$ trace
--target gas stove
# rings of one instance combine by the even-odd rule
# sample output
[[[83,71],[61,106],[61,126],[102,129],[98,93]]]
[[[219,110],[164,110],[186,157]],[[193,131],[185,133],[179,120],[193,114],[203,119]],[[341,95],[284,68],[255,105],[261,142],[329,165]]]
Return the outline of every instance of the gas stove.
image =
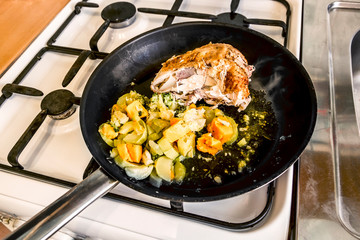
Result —
[[[129,8],[117,19],[106,15],[105,9],[114,5],[115,1],[104,0],[102,1],[70,1],[3,76],[0,80],[1,95],[0,100],[0,145],[0,179],[3,183],[0,189],[0,216],[5,215],[0,219],[7,219],[9,228],[15,228],[55,200],[86,177],[96,166],[83,140],[80,129],[78,105],[87,80],[98,64],[113,50],[133,37],[151,29],[187,21],[209,21],[222,18],[234,24],[244,23],[253,29],[261,32],[284,44],[295,56],[299,57],[302,9],[302,0],[244,0],[240,2],[194,0],[174,1],[148,1],[144,0],[121,2]],[[92,204],[71,221],[54,236],[63,237],[98,239],[199,239],[205,235],[210,239],[222,237],[228,239],[257,239],[261,238],[282,239],[288,238],[290,221],[293,186],[294,170],[292,166],[273,183],[239,196],[223,200],[204,203],[184,203],[180,208],[172,202],[144,195],[120,184],[109,193]],[[60,97],[69,99],[66,103],[60,102],[55,107],[48,103],[54,101]]]

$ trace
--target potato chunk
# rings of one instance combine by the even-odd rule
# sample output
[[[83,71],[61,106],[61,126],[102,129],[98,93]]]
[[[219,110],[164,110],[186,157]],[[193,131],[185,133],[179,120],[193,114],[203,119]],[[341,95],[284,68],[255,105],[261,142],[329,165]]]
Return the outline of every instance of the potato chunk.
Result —
[[[175,124],[166,129],[163,133],[164,137],[168,139],[169,142],[174,142],[176,141],[187,134],[190,130],[188,125],[182,120],[180,120]]]

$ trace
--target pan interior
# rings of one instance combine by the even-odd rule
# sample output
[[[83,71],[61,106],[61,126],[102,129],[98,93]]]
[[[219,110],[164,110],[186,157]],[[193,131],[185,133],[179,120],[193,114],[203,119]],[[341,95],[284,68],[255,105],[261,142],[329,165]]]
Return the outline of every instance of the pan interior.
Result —
[[[316,115],[316,97],[311,81],[305,70],[292,54],[280,45],[267,37],[245,28],[241,28],[222,24],[200,22],[202,23],[185,23],[173,25],[169,27],[156,29],[139,36],[127,42],[112,52],[97,68],[91,76],[84,91],[80,109],[80,117],[82,132],[87,146],[98,163],[112,176],[128,186],[146,194],[171,200],[188,201],[205,201],[222,199],[240,194],[259,187],[275,179],[294,163],[305,147],[310,138],[314,127]],[[265,91],[267,99],[272,102],[278,124],[276,139],[261,155],[261,159],[252,170],[226,183],[203,188],[187,187],[175,184],[163,185],[159,188],[152,186],[147,180],[137,181],[129,178],[109,157],[109,149],[102,140],[97,131],[100,124],[107,121],[110,115],[109,110],[120,95],[132,87],[131,83],[135,83],[135,90],[150,97],[152,93],[149,87],[150,81],[161,67],[161,63],[174,55],[180,54],[209,43],[229,43],[242,52],[250,64],[255,65],[256,69],[251,79],[250,85],[253,89]]]

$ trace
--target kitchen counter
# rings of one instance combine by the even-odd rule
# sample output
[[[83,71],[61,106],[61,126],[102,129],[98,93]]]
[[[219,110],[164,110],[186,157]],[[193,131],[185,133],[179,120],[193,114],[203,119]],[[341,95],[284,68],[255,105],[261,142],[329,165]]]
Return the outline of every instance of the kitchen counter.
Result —
[[[318,119],[312,139],[303,154],[300,163],[299,186],[298,233],[298,239],[324,239],[329,240],[334,239],[357,239],[348,233],[338,219],[336,208],[335,179],[334,162],[332,154],[331,142],[331,127],[330,78],[328,54],[329,53],[328,44],[328,5],[334,1],[328,0],[304,0],[304,14],[302,48],[302,61],[304,66],[310,75],[314,84],[317,95],[318,105]],[[346,27],[346,21],[342,25]],[[357,188],[352,191],[358,191]]]
[[[0,40],[0,77],[4,72],[21,54],[33,40],[49,23],[70,0],[0,0],[0,33],[1,31]]]

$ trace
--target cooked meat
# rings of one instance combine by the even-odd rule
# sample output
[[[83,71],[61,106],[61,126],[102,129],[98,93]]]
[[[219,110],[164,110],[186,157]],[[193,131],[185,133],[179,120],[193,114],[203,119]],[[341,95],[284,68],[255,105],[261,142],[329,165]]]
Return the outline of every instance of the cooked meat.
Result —
[[[151,84],[151,89],[155,92],[159,93],[170,92],[177,98],[183,99],[188,104],[195,103],[199,100],[204,99],[207,104],[214,105],[224,104],[237,107],[241,110],[245,109],[251,100],[248,86],[254,67],[250,65],[240,51],[228,44],[218,43],[214,44],[210,43],[181,55],[174,56],[162,64],[162,67],[154,79]]]

